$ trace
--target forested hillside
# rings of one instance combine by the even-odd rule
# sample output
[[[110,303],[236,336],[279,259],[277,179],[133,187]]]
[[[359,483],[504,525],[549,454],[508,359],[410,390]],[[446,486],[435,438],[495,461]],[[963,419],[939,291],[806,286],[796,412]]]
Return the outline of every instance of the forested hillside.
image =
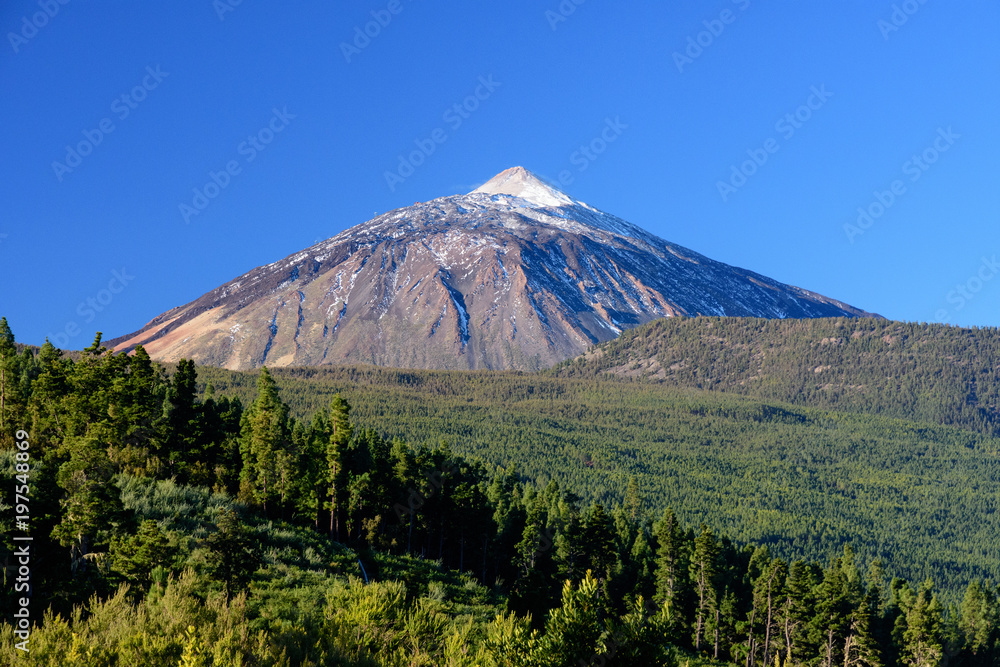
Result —
[[[695,317],[663,319],[626,331],[619,337],[549,371],[561,377],[590,377],[608,374],[672,386],[689,387],[859,413],[890,416],[930,423],[952,425],[990,435],[1000,434],[1000,330],[995,328],[965,329],[943,325],[906,323],[870,318],[780,320],[748,318]]]
[[[931,576],[943,590],[956,597],[971,577],[1000,579],[1000,447],[998,440],[956,428],[869,415],[836,412],[717,393],[603,378],[570,379],[525,373],[479,373],[407,371],[367,367],[326,369],[276,369],[274,373],[294,415],[309,415],[340,393],[356,405],[353,415],[359,425],[374,428],[387,437],[430,446],[446,441],[455,451],[484,463],[490,472],[513,466],[519,474],[543,487],[552,479],[591,502],[622,503],[628,479],[635,478],[653,511],[671,507],[683,521],[696,526],[702,522],[744,543],[765,544],[782,556],[827,560],[851,543],[864,562],[885,558],[900,575],[919,581]],[[246,404],[255,397],[256,375],[200,367],[199,374],[220,395],[235,395]]]
[[[0,319],[0,483],[6,583],[0,603],[0,662],[63,666],[412,665],[567,667],[574,665],[694,665],[727,662],[749,665],[995,665],[1000,657],[1000,589],[956,555],[990,549],[978,520],[996,535],[988,491],[969,517],[948,517],[936,483],[955,492],[995,482],[995,442],[963,431],[767,405],[687,391],[664,400],[662,388],[520,375],[398,374],[394,385],[358,370],[341,370],[355,391],[326,397],[324,405],[299,417],[306,381],[322,394],[335,382],[255,373],[253,397],[228,396],[216,383],[199,392],[199,370],[188,360],[163,370],[139,346],[133,355],[116,355],[100,346],[100,336],[73,361],[50,345],[18,352],[5,320]],[[804,475],[797,486],[775,473],[771,503],[800,503],[791,515],[820,513],[817,498],[838,496],[825,486],[824,468],[848,465],[843,449],[853,436],[861,469],[841,471],[856,485],[840,493],[908,513],[912,522],[894,528],[912,543],[896,542],[889,559],[869,561],[848,545],[826,559],[780,557],[790,543],[776,542],[773,550],[658,507],[637,459],[646,452],[636,437],[661,419],[679,434],[662,459],[678,466],[673,485],[700,474],[704,497],[685,511],[707,515],[712,504],[733,512],[728,525],[745,531],[734,480],[742,476],[741,493],[762,484],[748,462],[768,459],[769,438],[786,443],[789,459],[826,429],[835,435],[795,463]],[[506,395],[509,418],[491,436],[510,450],[524,445],[511,435],[546,423],[551,433],[595,423],[593,442],[613,442],[609,430],[617,427],[621,449],[575,461],[585,472],[605,475],[610,502],[580,499],[586,489],[549,480],[544,486],[458,449],[490,449],[460,440],[435,447],[387,435],[409,421],[430,432],[437,421],[477,434],[470,424],[500,418],[486,409]],[[899,579],[897,560],[934,556],[953,595],[941,597],[936,582]],[[896,450],[901,463],[884,478],[870,477],[882,449],[911,440],[921,447]],[[27,607],[11,585],[16,575],[31,582]],[[955,544],[913,524],[937,520]],[[787,525],[760,515],[754,524],[781,532]],[[637,475],[616,466],[633,451]],[[385,424],[359,415],[397,411]],[[15,554],[31,536],[29,565]],[[555,449],[541,438],[531,455]],[[233,373],[232,390],[247,376]],[[682,453],[696,444],[701,456]]]

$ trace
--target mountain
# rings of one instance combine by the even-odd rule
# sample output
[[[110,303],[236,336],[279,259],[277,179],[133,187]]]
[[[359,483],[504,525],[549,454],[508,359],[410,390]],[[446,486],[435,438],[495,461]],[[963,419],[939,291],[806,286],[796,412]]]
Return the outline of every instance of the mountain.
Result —
[[[233,369],[273,366],[361,363],[397,367],[459,369],[493,368],[538,369],[560,362],[637,325],[662,317],[712,315],[799,318],[872,315],[847,304],[716,261],[657,237],[632,224],[569,197],[519,166],[502,172],[467,195],[448,196],[391,211],[275,263],[256,268],[189,303],[161,314],[137,332],[109,341],[119,351],[142,344],[154,358],[170,362],[182,358]]]

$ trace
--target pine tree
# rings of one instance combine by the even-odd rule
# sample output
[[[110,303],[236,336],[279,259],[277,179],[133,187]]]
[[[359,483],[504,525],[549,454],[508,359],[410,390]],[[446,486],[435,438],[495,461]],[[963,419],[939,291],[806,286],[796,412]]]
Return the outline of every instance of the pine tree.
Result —
[[[871,584],[853,613],[844,648],[844,659],[843,664],[847,667],[881,667],[884,663],[876,634],[877,625],[879,620],[880,590],[877,586]]]
[[[542,503],[536,496],[529,500],[530,503],[526,522],[520,542],[516,545],[517,561],[521,575],[527,577],[535,570],[538,557],[551,546],[546,538],[545,531],[547,514]]]
[[[486,492],[490,503],[493,508],[492,522],[496,527],[496,535],[490,540],[494,581],[501,579],[516,580],[518,575],[513,558],[505,558],[503,554],[516,554],[516,546],[522,537],[527,518],[527,513],[520,499],[521,491],[517,474],[512,470],[504,469],[496,473]]]
[[[944,653],[942,635],[942,607],[933,593],[933,584],[928,580],[920,588],[906,613],[906,628],[903,634],[904,647],[903,662],[910,667],[930,667],[938,665]]]
[[[624,508],[626,515],[633,524],[637,523],[643,511],[643,501],[638,482],[635,477],[630,477],[625,493]]]
[[[106,449],[94,436],[68,438],[65,445],[70,459],[59,468],[57,479],[59,486],[67,493],[61,502],[62,514],[61,520],[51,533],[63,546],[69,547],[73,571],[85,571],[93,550],[98,545],[107,544],[124,520],[123,511],[118,490],[113,481],[114,467],[107,455]]]
[[[350,420],[351,405],[338,394],[332,400],[329,412],[329,439],[326,446],[325,456],[327,465],[328,504],[330,512],[329,533],[333,539],[340,541],[340,514],[342,510],[341,496],[344,492],[346,484],[346,472],[343,465],[348,446],[354,432]]]
[[[261,564],[261,550],[259,542],[241,522],[235,512],[229,509],[222,509],[217,524],[217,531],[208,536],[205,543],[209,552],[207,560],[209,570],[214,578],[223,584],[227,596],[230,600],[235,593],[246,587],[252,575]]]
[[[150,476],[166,473],[158,468],[164,459],[157,456],[161,448],[163,404],[167,388],[161,369],[150,358],[140,344],[131,354],[108,355],[104,361],[107,367],[107,378],[110,383],[108,394],[107,422],[111,429],[109,454],[114,458],[121,471],[140,476]]]
[[[11,410],[12,396],[17,394],[12,389],[17,386],[18,372],[17,356],[14,335],[9,326],[5,317],[0,317],[0,443],[4,442],[7,438],[8,419],[7,414]]]
[[[817,603],[811,629],[814,641],[819,644],[823,667],[831,667],[838,662],[840,651],[849,625],[852,605],[849,597],[846,577],[838,559],[825,570],[823,580],[818,589]]]
[[[262,506],[265,516],[269,513],[269,503],[273,507],[275,501],[280,501],[287,490],[287,454],[289,437],[288,428],[288,406],[280,401],[276,384],[266,367],[263,367],[257,381],[258,395],[251,407],[243,416],[241,428],[240,447],[243,460],[243,479],[248,495]]]
[[[600,602],[599,586],[597,580],[588,571],[577,589],[567,580],[563,586],[561,606],[551,611],[545,625],[545,632],[541,642],[541,652],[551,665],[571,665],[584,664],[603,653],[600,641],[603,631],[602,606]]]
[[[637,596],[631,602],[626,604],[625,613],[619,619],[610,621],[603,641],[603,654],[585,664],[592,665],[607,664],[626,667],[655,666],[677,666],[670,640],[670,634],[666,626],[667,621],[663,608],[659,612],[641,596]]]
[[[416,460],[412,452],[403,440],[397,439],[393,442],[391,450],[393,487],[407,490],[395,496],[398,500],[393,508],[398,522],[396,529],[402,531],[398,542],[406,544],[406,555],[412,554],[415,519],[415,504],[417,499],[413,495],[411,490],[415,489],[416,478],[418,473]],[[494,484],[498,483],[495,478]]]
[[[816,604],[816,594],[818,587],[818,580],[821,575],[819,568],[801,561],[795,561],[790,564],[785,589],[785,596],[781,611],[782,638],[786,660],[804,662],[819,653],[818,642],[813,641],[809,631]]]
[[[706,626],[710,619],[715,617],[718,609],[718,596],[717,585],[719,547],[714,535],[708,525],[702,524],[700,533],[695,540],[689,567],[690,576],[697,598],[695,625],[693,639],[696,652],[700,652],[703,637],[705,636]]]
[[[594,504],[587,515],[583,532],[584,556],[590,570],[594,572],[598,579],[599,588],[602,594],[606,594],[608,585],[615,571],[618,561],[618,552],[614,537],[616,533],[614,525],[601,504]]]
[[[32,390],[29,402],[29,409],[31,416],[31,432],[35,440],[41,444],[43,448],[52,445],[66,434],[66,420],[62,406],[70,389],[68,376],[70,365],[62,356],[62,351],[57,349],[46,339],[38,354],[38,373],[32,384]]]
[[[196,403],[197,370],[193,361],[182,359],[178,362],[166,399],[165,412],[167,435],[163,454],[169,475],[184,469],[187,464],[197,459],[201,453],[195,449],[195,433],[200,415]]]
[[[535,617],[541,617],[549,606],[551,599],[550,591],[555,568],[552,556],[553,537],[547,527],[548,513],[540,496],[526,493],[525,503],[528,507],[527,517],[520,540],[515,547],[515,558],[517,577],[513,587],[512,596],[514,603],[519,610],[531,612]]]
[[[991,630],[995,631],[991,624],[993,613],[987,595],[979,581],[971,581],[967,588],[962,603],[959,624],[966,649],[974,659],[980,658],[989,651]]]
[[[291,449],[296,453],[297,467],[292,473],[292,480],[289,491],[292,499],[292,507],[295,518],[311,522],[318,531],[319,527],[319,514],[318,510],[322,487],[320,477],[325,471],[325,463],[321,454],[325,452],[315,431],[317,424],[323,424],[322,410],[314,414],[309,426],[297,420],[292,425],[290,436]]]
[[[168,538],[154,520],[145,520],[135,535],[127,537],[116,536],[112,540],[110,550],[110,567],[126,581],[140,586],[140,592],[146,590],[152,582],[152,572],[158,567],[169,568],[178,549],[171,546]]]
[[[102,333],[97,331],[93,343],[83,350],[78,361],[71,366],[71,370],[67,374],[69,389],[66,396],[55,409],[60,411],[60,417],[63,421],[65,436],[82,436],[86,434],[92,435],[110,444],[115,434],[113,424],[109,423],[109,408],[112,403],[112,388],[116,371],[120,369],[120,365],[101,343]]]
[[[631,575],[631,589],[630,593],[634,596],[640,596],[651,602],[656,592],[655,572],[656,568],[656,555],[652,547],[645,527],[640,527],[627,558]]]
[[[654,528],[657,541],[656,580],[656,602],[666,610],[667,626],[673,639],[679,638],[683,625],[683,615],[680,602],[687,573],[687,566],[685,559],[683,534],[678,521],[672,510],[668,508]]]
[[[748,637],[747,646],[749,654],[749,666],[753,666],[759,654],[762,665],[768,665],[772,655],[778,654],[782,643],[780,635],[780,613],[779,608],[787,574],[787,564],[779,559],[771,559],[766,548],[758,548],[754,554],[754,559],[760,559],[761,563],[757,576],[753,582],[753,593],[752,606],[748,628]]]
[[[578,505],[579,499],[575,494],[569,493],[564,495],[563,501],[560,505],[560,510],[562,525],[555,538],[555,557],[558,568],[558,573],[561,579],[576,582],[580,580],[586,570],[584,540],[583,519]]]

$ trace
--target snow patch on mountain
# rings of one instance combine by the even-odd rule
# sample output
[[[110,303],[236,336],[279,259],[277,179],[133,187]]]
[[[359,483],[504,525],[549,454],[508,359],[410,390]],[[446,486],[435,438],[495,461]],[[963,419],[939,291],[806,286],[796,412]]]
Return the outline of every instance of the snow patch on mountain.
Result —
[[[508,169],[467,195],[449,195],[385,213],[281,260],[257,268],[187,304],[164,313],[135,333],[111,342],[119,352],[140,343],[158,360],[188,358],[233,368],[254,368],[264,364],[372,363],[385,366],[440,368],[542,368],[584,351],[589,345],[613,338],[623,330],[660,317],[706,315],[773,317],[854,317],[871,315],[841,302],[709,258],[662,239],[626,221],[567,196],[523,168]]]
[[[548,207],[573,206],[577,202],[562,192],[544,183],[536,176],[522,167],[518,166],[503,171],[472,192],[493,195],[512,195],[539,206]]]

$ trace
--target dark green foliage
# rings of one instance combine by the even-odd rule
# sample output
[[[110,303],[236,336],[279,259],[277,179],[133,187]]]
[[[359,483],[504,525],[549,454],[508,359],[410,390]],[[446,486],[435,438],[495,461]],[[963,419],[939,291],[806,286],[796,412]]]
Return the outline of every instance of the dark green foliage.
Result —
[[[18,383],[20,379],[20,371],[14,335],[9,326],[5,317],[0,317],[0,444],[9,445],[13,442],[13,435],[9,433],[10,427],[10,414],[18,408],[21,399]]]
[[[177,547],[171,545],[167,536],[153,520],[144,520],[136,534],[126,537],[112,537],[110,551],[110,569],[118,575],[122,581],[136,587],[140,591],[147,591],[153,580],[153,573],[159,568],[169,570],[178,551]]]
[[[654,528],[657,543],[656,578],[656,595],[654,599],[665,611],[667,630],[672,638],[679,638],[685,631],[684,618],[686,591],[688,579],[686,569],[687,555],[685,548],[684,536],[674,513],[668,508]]]
[[[100,442],[91,435],[67,439],[65,447],[69,454],[69,460],[60,467],[57,476],[58,485],[65,491],[65,496],[61,502],[61,521],[51,533],[64,547],[69,547],[74,570],[87,568],[88,559],[95,545],[107,544],[115,533],[121,531],[124,522],[121,504],[112,480],[115,472],[114,466]]]
[[[615,530],[610,518],[600,504],[595,504],[587,515],[583,531],[582,541],[584,546],[582,554],[587,568],[592,571],[600,584],[611,579],[618,569],[618,552],[614,540]]]
[[[257,570],[261,563],[261,552],[260,545],[255,536],[246,529],[234,511],[225,508],[219,514],[217,530],[208,537],[204,544],[208,550],[207,563],[211,576],[222,583],[229,598],[236,592],[245,589],[250,580],[251,575]]]
[[[195,436],[199,426],[199,411],[196,405],[196,382],[197,374],[193,362],[181,359],[178,363],[168,390],[164,407],[164,421],[168,435],[161,453],[169,476],[182,471],[187,472],[188,467],[202,459],[202,452],[198,451],[198,444]],[[137,348],[135,357],[146,354]]]
[[[170,377],[141,350],[117,356],[100,346],[100,333],[91,346],[71,360],[50,346],[6,358],[19,376],[11,419],[31,427],[32,530],[37,540],[35,595],[54,609],[33,631],[39,664],[249,665],[698,665],[709,660],[747,665],[870,666],[995,665],[1000,655],[1000,591],[990,580],[997,568],[997,441],[962,429],[617,381],[482,373],[413,373],[356,369],[261,371],[256,377],[210,370],[182,361]],[[939,573],[951,597],[939,597],[930,580],[915,589],[901,578],[885,587],[881,555],[894,573]],[[0,446],[0,484],[12,488],[14,452]],[[12,625],[0,624],[0,661],[14,656]],[[5,589],[0,609],[13,610],[11,594]],[[202,372],[213,387],[199,391]],[[5,534],[11,507],[3,502]]]

